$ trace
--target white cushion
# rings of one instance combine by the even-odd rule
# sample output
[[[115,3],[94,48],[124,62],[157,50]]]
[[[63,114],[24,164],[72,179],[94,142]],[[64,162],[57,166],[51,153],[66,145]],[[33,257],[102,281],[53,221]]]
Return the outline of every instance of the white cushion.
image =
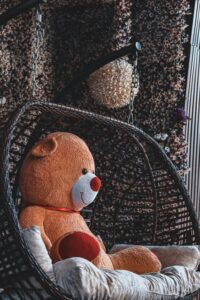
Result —
[[[40,229],[37,225],[27,229],[23,229],[22,232],[24,239],[31,251],[36,260],[40,266],[48,276],[49,276],[51,280],[55,282],[55,277],[53,272],[53,268],[52,261],[49,255],[42,238],[41,236]]]
[[[151,299],[177,299],[195,291],[200,288],[200,273],[190,269],[180,266],[169,267],[162,270],[162,273],[153,273],[140,276],[131,272],[122,270],[110,271],[112,270],[100,270],[87,260],[80,258],[71,258],[56,263],[54,266],[54,271],[57,283],[63,289],[70,295],[76,299],[83,300],[103,300],[108,299],[112,300]]]
[[[45,246],[41,236],[39,226],[35,226],[31,228],[22,230],[22,234],[33,255],[41,267],[48,276],[70,295],[76,299],[99,300],[127,300],[138,299],[142,300],[151,299],[176,299],[192,293],[200,288],[200,273],[188,268],[178,266],[170,267],[163,269],[161,273],[146,274],[141,276],[127,271],[120,270],[116,271],[106,270],[100,270],[87,260],[80,258],[73,258],[60,261],[53,265]]]

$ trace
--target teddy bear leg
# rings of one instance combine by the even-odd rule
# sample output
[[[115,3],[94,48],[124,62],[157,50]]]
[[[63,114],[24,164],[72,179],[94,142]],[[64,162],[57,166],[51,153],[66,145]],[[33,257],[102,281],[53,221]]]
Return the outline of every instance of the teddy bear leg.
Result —
[[[97,256],[92,262],[95,266],[101,269],[105,269],[114,270],[114,269],[110,256],[104,251],[105,250],[101,248],[100,251]]]
[[[136,246],[138,247],[133,247],[127,248],[113,254],[109,255],[111,260],[113,264],[114,269],[118,269],[127,270],[138,274],[142,274],[152,272],[160,272],[161,268],[161,264],[157,256],[151,251],[148,248],[140,246]]]

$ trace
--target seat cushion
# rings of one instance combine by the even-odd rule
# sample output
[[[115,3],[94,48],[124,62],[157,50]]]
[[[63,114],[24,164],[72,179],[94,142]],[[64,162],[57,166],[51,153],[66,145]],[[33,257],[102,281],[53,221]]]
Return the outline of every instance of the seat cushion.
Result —
[[[141,276],[128,271],[118,270],[113,271],[109,270],[100,270],[87,260],[80,258],[71,258],[56,263],[54,266],[54,273],[56,278],[57,284],[76,299],[99,300],[114,299],[112,300],[145,299],[176,299],[178,298],[194,292],[200,288],[200,273],[188,268],[181,266],[170,267],[163,269],[161,273],[150,273]]]
[[[38,226],[31,227],[33,228],[23,230],[22,234],[36,260],[47,275],[70,295],[76,299],[99,300],[104,300],[108,299],[112,300],[145,299],[176,299],[179,297],[183,297],[187,294],[192,293],[200,288],[200,273],[186,267],[180,266],[167,267],[160,273],[147,274],[140,276],[131,272],[119,270],[114,271],[108,270],[100,270],[87,260],[80,258],[71,258],[58,262],[52,266],[52,263],[44,244]]]

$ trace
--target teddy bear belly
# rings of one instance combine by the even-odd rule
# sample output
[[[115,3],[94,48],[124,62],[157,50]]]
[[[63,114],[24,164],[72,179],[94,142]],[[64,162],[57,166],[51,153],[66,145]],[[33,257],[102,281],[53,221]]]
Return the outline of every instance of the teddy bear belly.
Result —
[[[87,233],[92,236],[96,239],[96,238],[89,229],[81,215],[76,213],[71,213],[66,215],[66,212],[60,212],[48,211],[47,210],[46,215],[44,222],[44,228],[45,232],[50,240],[52,244],[59,238],[65,234],[70,232],[77,231],[81,231]]]

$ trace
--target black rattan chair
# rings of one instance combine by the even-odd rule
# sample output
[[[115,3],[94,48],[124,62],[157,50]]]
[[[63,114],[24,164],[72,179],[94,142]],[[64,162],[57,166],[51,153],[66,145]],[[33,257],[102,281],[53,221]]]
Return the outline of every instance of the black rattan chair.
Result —
[[[122,243],[167,245],[171,244],[184,245],[199,244],[200,234],[197,220],[189,196],[183,183],[174,166],[160,147],[152,138],[134,126],[112,119],[76,109],[50,103],[40,103],[35,102],[27,104],[15,113],[6,128],[1,142],[0,157],[0,188],[1,192],[0,207],[0,288],[5,290],[0,295],[0,299],[72,299],[71,295],[66,295],[51,282],[43,272],[26,246],[21,235],[18,219],[21,198],[18,189],[18,175],[23,158],[32,145],[40,138],[50,132],[59,131],[69,131],[79,135],[87,142],[94,156],[96,163],[96,172],[102,180],[102,188],[94,205],[84,210],[83,214],[94,233],[101,236],[108,249],[115,243]],[[192,295],[190,295],[187,299],[192,299]]]

